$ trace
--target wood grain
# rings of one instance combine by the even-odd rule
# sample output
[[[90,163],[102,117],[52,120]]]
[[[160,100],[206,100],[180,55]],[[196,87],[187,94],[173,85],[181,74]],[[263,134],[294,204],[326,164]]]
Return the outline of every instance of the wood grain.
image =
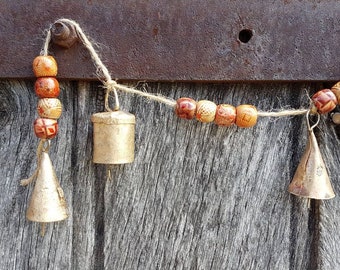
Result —
[[[337,197],[329,202],[312,202],[310,210],[305,200],[294,197],[286,191],[303,152],[307,138],[304,117],[299,116],[275,119],[260,118],[257,125],[252,129],[224,128],[192,121],[177,119],[169,107],[138,97],[120,93],[122,108],[136,115],[136,150],[135,163],[113,166],[111,170],[112,180],[107,182],[106,166],[92,164],[92,133],[91,114],[103,110],[103,91],[99,84],[83,82],[61,82],[62,92],[60,98],[64,106],[59,135],[53,141],[50,155],[70,208],[70,218],[66,221],[48,225],[45,237],[39,236],[39,225],[25,220],[25,211],[33,186],[27,188],[19,186],[19,180],[32,173],[36,165],[35,149],[37,144],[32,128],[37,100],[33,92],[33,81],[0,81],[0,161],[1,189],[3,193],[0,197],[0,252],[2,256],[0,269],[288,269],[336,269],[340,267],[338,241],[339,205]],[[262,110],[308,106],[306,92],[313,93],[320,85],[310,83],[264,84],[201,84],[179,83],[148,83],[147,89],[176,99],[182,96],[234,104],[250,103]],[[337,130],[324,118],[318,137],[335,189],[339,193],[336,169],[339,163]]]
[[[340,241],[340,235],[339,230],[340,226],[340,222],[339,218],[340,214],[340,207],[339,196],[334,199],[327,201],[323,201],[320,205],[320,223],[319,227],[320,233],[320,256],[322,259],[320,263],[320,269],[326,270],[327,269],[337,269],[340,265],[340,249],[339,245]],[[322,145],[323,146],[321,150],[327,165],[332,183],[336,194],[340,195],[339,175],[340,153],[339,142],[340,144],[340,127],[333,125],[326,120],[322,123],[318,138]]]

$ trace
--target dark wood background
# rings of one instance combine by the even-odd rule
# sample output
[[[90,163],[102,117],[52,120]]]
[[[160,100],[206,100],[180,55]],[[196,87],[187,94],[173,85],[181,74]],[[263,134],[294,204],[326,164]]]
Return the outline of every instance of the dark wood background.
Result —
[[[112,181],[106,181],[106,166],[92,164],[92,131],[91,114],[103,110],[103,90],[97,82],[62,81],[60,98],[64,106],[63,114],[59,121],[60,129],[58,136],[52,140],[50,155],[66,197],[71,215],[66,221],[47,225],[46,236],[40,237],[38,224],[26,220],[25,212],[34,185],[23,187],[19,185],[20,179],[28,177],[36,167],[35,151],[38,141],[32,130],[32,124],[37,115],[35,109],[37,102],[33,89],[34,80],[0,80],[0,164],[1,187],[0,206],[0,269],[250,269],[318,269],[329,270],[340,269],[340,217],[340,197],[327,201],[312,201],[308,210],[307,201],[288,194],[287,188],[304,150],[307,137],[305,118],[301,116],[278,118],[260,118],[257,125],[252,129],[225,128],[214,125],[178,119],[170,108],[137,96],[119,93],[123,109],[135,114],[137,120],[135,162],[131,164],[112,166]],[[143,86],[150,92],[159,93],[175,99],[183,96],[234,104],[250,103],[262,110],[308,107],[308,96],[325,86],[318,83],[303,83],[215,84],[189,83],[148,83]],[[334,126],[327,116],[323,116],[316,133],[335,191],[339,195],[339,127]]]

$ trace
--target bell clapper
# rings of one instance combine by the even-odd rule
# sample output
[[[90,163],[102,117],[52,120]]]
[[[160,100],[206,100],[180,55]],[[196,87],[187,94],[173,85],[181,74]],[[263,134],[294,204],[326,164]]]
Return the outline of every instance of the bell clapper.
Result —
[[[47,223],[43,222],[41,223],[40,224],[40,233],[43,238],[45,236],[46,228],[46,224]]]
[[[307,198],[307,207],[310,211],[311,207],[311,199],[309,198]]]

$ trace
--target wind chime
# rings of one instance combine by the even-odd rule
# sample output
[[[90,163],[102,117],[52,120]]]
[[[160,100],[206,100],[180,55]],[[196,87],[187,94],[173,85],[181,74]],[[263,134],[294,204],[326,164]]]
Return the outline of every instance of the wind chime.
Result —
[[[66,19],[60,19],[53,24],[62,27],[64,39],[71,36],[72,40],[68,40],[66,47],[73,46],[75,40],[80,40],[89,51],[93,61],[97,68],[101,73],[100,77],[106,89],[105,102],[105,112],[96,113],[92,115],[91,120],[93,124],[93,162],[107,165],[131,163],[134,159],[135,115],[120,110],[117,90],[143,96],[171,107],[178,117],[185,119],[195,119],[204,123],[214,122],[218,125],[227,127],[232,125],[236,125],[241,128],[249,128],[256,124],[259,116],[278,116],[305,115],[308,129],[308,141],[307,146],[288,189],[290,193],[304,198],[321,200],[333,198],[335,195],[313,131],[318,124],[321,114],[330,113],[336,106],[340,97],[340,81],[330,89],[322,89],[312,96],[312,105],[308,109],[273,112],[258,112],[255,106],[245,104],[235,107],[229,104],[216,104],[207,100],[196,101],[190,98],[183,97],[175,101],[165,97],[151,94],[119,84],[114,81],[98,56],[92,45],[76,22]],[[57,119],[62,115],[62,104],[58,98],[60,91],[59,84],[56,78],[58,68],[55,59],[48,55],[48,47],[51,40],[51,28],[48,33],[41,55],[37,56],[33,62],[33,72],[37,78],[34,87],[38,99],[37,112],[39,116],[34,122],[34,133],[40,140],[37,150],[38,165],[36,170],[30,178],[21,181],[21,185],[27,185],[35,180],[35,185],[27,211],[27,219],[42,224],[64,220],[68,217],[67,204],[48,153],[50,148],[50,140],[56,136],[58,131]],[[115,97],[115,108],[111,109],[108,102],[111,91]],[[318,119],[315,124],[310,125],[310,115],[316,115]],[[42,235],[45,230],[43,225]]]

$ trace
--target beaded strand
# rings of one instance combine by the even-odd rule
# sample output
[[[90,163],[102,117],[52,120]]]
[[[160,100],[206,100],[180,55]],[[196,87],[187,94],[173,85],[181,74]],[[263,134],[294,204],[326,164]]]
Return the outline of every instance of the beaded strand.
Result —
[[[239,127],[244,128],[252,127],[256,125],[259,113],[254,105],[244,104],[235,107],[229,104],[221,104],[217,105],[209,100],[201,100],[197,102],[189,97],[183,97],[176,100],[175,113],[178,117],[185,119],[191,119],[195,118],[199,121],[205,123],[214,122],[218,125],[227,127],[235,124]],[[313,103],[310,109],[311,113],[325,114],[330,112],[335,109],[340,99],[340,82],[338,82],[330,89],[323,89],[315,93],[311,98]]]
[[[57,64],[55,59],[51,56],[46,55],[42,55],[36,57],[33,61],[33,71],[37,79],[34,86],[35,92],[39,99],[37,107],[37,111],[39,116],[34,122],[34,131],[36,136],[41,139],[49,139],[53,138],[57,135],[58,129],[58,125],[57,120],[61,116],[62,110],[62,104],[58,98],[60,91],[59,84],[55,77],[57,74]]]

